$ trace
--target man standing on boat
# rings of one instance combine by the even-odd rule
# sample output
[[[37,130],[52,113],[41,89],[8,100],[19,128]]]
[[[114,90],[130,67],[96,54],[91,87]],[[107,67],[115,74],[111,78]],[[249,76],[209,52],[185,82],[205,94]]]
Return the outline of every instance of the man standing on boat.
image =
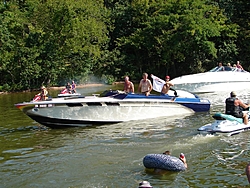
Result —
[[[141,79],[138,89],[138,91],[146,95],[147,96],[149,96],[151,91],[152,91],[153,87],[151,82],[148,78],[148,74],[147,73],[143,73],[143,79]]]
[[[239,118],[243,118],[244,124],[248,125],[248,115],[247,113],[243,113],[242,108],[245,109],[249,107],[250,107],[250,104],[247,105],[242,102],[242,101],[237,98],[236,99],[236,94],[233,90],[230,94],[230,97],[226,99],[225,104],[226,102],[226,111],[225,113],[233,116]]]
[[[173,86],[175,85],[171,83],[170,80],[170,76],[166,76],[165,79],[166,81],[162,88],[161,93],[163,95],[169,94],[168,93],[168,92],[171,86]]]
[[[134,93],[134,85],[130,80],[129,82],[129,77],[127,76],[125,76],[125,77],[124,81],[125,79],[124,86],[124,92],[129,93]]]

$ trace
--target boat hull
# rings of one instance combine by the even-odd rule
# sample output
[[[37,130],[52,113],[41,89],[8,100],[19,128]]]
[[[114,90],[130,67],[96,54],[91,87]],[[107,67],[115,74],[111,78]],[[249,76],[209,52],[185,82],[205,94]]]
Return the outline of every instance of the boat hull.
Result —
[[[195,112],[193,110],[184,106],[174,103],[169,100],[165,101],[153,100],[136,99],[126,100],[122,100],[111,98],[95,97],[90,98],[69,99],[65,100],[59,98],[48,101],[21,103],[15,105],[21,110],[28,116],[39,123],[53,128],[57,127],[61,127],[84,126],[103,124],[116,123],[127,121],[136,120],[142,120],[152,118],[174,116],[178,116],[188,114],[192,114]]]
[[[118,99],[141,99],[150,100],[155,99],[163,101],[166,100],[170,100],[174,102],[175,103],[182,105],[195,111],[196,112],[206,112],[210,110],[210,101],[207,99],[202,99],[198,97],[198,96],[191,93],[179,90],[176,90],[177,94],[177,96],[173,96],[173,91],[168,92],[171,94],[167,95],[156,95],[152,94],[148,96],[143,95],[141,94],[119,93],[116,91],[110,91],[106,92],[104,96],[111,96]]]

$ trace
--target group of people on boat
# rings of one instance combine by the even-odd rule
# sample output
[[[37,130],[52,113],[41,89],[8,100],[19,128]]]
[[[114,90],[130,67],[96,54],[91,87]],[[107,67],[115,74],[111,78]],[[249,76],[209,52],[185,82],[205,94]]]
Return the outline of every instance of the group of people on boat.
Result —
[[[152,90],[153,90],[153,86],[151,81],[152,80],[148,79],[148,75],[147,73],[143,73],[142,76],[143,77],[140,81],[138,88],[138,92],[147,95],[145,96],[149,96]],[[170,87],[174,86],[174,84],[170,82],[170,76],[167,75],[165,78],[165,81],[162,80],[152,74],[151,73],[151,77],[153,80],[157,80],[160,85],[161,89],[161,95],[166,95],[170,89]],[[128,76],[125,76],[124,88],[124,92],[130,93],[134,93],[135,91],[133,82],[130,81]],[[156,82],[155,82],[156,84],[158,83]]]
[[[72,94],[76,93],[76,84],[73,79],[71,85],[70,82],[67,82],[66,87],[65,85],[65,89],[64,89],[59,93],[63,94],[67,94],[65,93]]]
[[[244,69],[240,63],[240,61],[237,61],[235,65],[234,63],[232,67],[231,64],[232,63],[227,63],[227,65],[225,66],[223,66],[222,62],[219,62],[217,67],[216,70],[217,71],[231,71],[235,69],[236,69],[236,71],[240,72],[244,71]]]
[[[42,85],[41,90],[38,94],[37,93],[33,99],[33,101],[46,100],[48,99],[48,91],[46,87],[44,85],[43,87]],[[76,83],[74,81],[73,79],[72,84],[69,83],[69,82],[66,84],[65,89],[64,89],[59,93],[64,94],[68,93],[71,94],[72,94],[76,93]]]

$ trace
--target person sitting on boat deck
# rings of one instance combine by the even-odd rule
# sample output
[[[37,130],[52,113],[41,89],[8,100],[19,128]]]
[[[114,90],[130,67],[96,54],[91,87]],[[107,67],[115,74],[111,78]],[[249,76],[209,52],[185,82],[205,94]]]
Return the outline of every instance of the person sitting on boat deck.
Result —
[[[232,67],[230,63],[227,63],[227,66],[225,66],[225,71],[231,71],[232,69]]]
[[[225,113],[233,116],[239,118],[243,118],[244,124],[248,124],[248,117],[247,113],[243,113],[243,112],[241,108],[245,109],[249,107],[250,107],[250,104],[245,104],[240,100],[237,98],[236,99],[236,94],[233,90],[230,94],[230,97],[226,99],[225,104],[226,102],[226,108]]]
[[[68,82],[66,86],[66,88],[69,94],[70,92],[71,94],[71,86],[69,82]]]
[[[143,181],[139,183],[139,187],[137,188],[153,188],[148,181]]]
[[[47,94],[48,96],[48,92],[45,86],[43,86],[41,87],[41,91],[38,95],[42,96],[41,97],[41,100],[46,100],[48,98]]]
[[[169,90],[171,86],[174,86],[174,84],[173,84],[168,80],[170,80],[170,76],[166,76],[165,78],[166,82],[162,88],[161,93],[161,95],[167,95]]]
[[[76,85],[73,79],[72,81],[71,88],[72,86],[71,91],[72,93],[76,93]]]
[[[237,66],[237,71],[244,71],[244,70],[241,64],[240,65],[240,61],[237,61],[236,68]]]
[[[250,184],[250,163],[248,163],[245,170],[246,174],[249,184]]]
[[[129,77],[127,76],[125,76],[124,81],[125,79],[124,86],[124,92],[129,93],[134,93],[134,85],[130,80],[129,82]]]
[[[151,82],[148,78],[148,74],[147,73],[143,73],[143,80],[142,78],[139,84],[138,91],[146,95],[147,96],[149,96],[151,91],[152,91],[153,87]]]
[[[220,71],[224,71],[225,69],[221,62],[220,62],[217,67],[217,70]]]

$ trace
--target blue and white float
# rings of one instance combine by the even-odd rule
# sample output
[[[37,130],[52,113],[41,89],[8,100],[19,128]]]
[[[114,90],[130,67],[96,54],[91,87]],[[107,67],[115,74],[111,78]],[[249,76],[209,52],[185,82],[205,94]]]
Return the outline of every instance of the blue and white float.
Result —
[[[143,166],[144,164],[145,168],[152,169],[160,169],[170,171],[182,171],[186,170],[186,168],[183,162],[178,158],[170,155],[162,154],[147,154],[143,159]]]

